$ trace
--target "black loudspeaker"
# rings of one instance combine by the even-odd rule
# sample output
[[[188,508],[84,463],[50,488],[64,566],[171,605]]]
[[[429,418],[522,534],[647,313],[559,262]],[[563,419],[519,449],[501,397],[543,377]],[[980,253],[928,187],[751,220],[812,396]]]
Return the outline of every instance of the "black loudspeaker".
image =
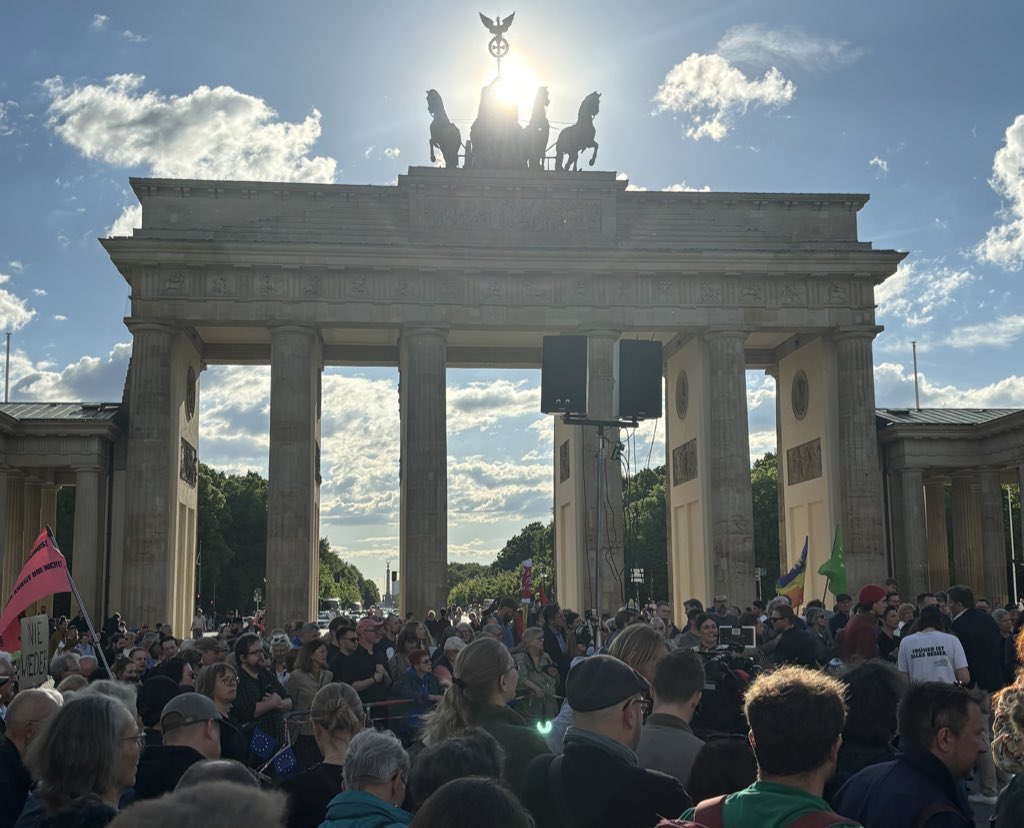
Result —
[[[618,418],[643,420],[662,417],[662,344],[658,341],[622,340],[617,343],[615,354],[616,403],[618,409],[613,413]]]
[[[587,408],[588,341],[586,336],[544,336],[542,350],[542,387],[541,412],[549,414],[571,413],[585,415]]]

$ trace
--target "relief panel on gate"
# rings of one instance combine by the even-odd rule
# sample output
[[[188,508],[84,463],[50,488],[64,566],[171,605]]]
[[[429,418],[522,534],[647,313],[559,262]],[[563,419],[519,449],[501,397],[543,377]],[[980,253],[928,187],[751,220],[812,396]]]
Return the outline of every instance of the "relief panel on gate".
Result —
[[[696,438],[694,438],[672,450],[672,485],[677,486],[697,478],[698,474],[696,443]]]
[[[820,437],[815,439],[787,450],[787,484],[791,486],[822,477],[822,458]]]

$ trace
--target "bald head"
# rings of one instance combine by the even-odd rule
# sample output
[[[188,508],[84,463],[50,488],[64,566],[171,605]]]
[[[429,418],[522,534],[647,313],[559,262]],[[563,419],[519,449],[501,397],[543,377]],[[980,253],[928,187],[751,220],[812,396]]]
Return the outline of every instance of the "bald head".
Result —
[[[7,737],[21,753],[39,731],[43,723],[60,708],[62,701],[60,694],[42,689],[28,689],[17,694],[9,705],[6,718]]]

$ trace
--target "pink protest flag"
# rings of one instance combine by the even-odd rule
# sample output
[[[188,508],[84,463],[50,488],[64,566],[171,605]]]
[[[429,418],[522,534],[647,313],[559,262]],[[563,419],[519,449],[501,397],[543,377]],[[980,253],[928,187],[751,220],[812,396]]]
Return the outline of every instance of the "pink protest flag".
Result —
[[[0,648],[12,652],[20,648],[20,630],[19,615],[35,601],[60,593],[72,591],[66,560],[54,543],[48,527],[38,536],[14,586],[0,617]]]

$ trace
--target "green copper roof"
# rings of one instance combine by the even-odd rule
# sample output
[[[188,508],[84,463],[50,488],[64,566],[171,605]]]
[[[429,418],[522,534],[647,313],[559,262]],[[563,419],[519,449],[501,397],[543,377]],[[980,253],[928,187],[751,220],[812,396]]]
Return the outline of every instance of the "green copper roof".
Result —
[[[0,404],[0,412],[20,421],[112,421],[120,410],[120,403],[43,402],[10,402]]]
[[[888,425],[966,426],[973,426],[992,421],[1001,417],[1017,413],[1023,409],[998,409],[994,408],[976,409],[934,408],[890,408],[886,409],[876,409],[876,416]]]

